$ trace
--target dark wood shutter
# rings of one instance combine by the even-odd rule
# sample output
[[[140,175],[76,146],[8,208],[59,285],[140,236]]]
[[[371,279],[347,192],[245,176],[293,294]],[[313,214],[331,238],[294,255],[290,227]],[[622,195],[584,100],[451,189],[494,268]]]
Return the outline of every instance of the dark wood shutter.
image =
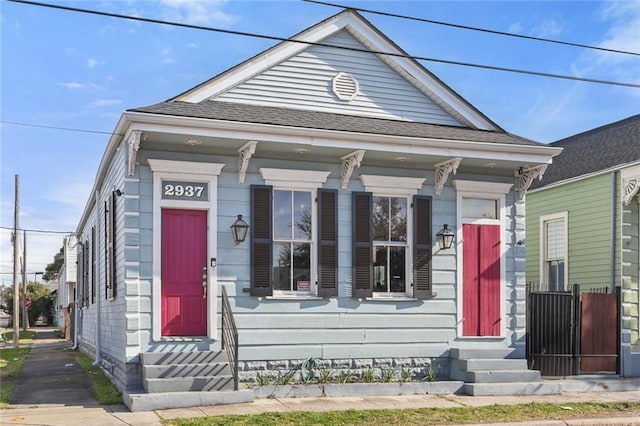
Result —
[[[94,304],[96,301],[96,279],[97,263],[96,259],[97,257],[96,234],[95,227],[92,227],[91,232],[91,304]]]
[[[338,296],[338,259],[337,206],[338,191],[329,189],[318,189],[317,193],[318,201],[318,233],[319,237],[318,252],[318,296],[323,297],[327,297]]]
[[[83,248],[83,306],[88,308],[90,299],[89,288],[89,277],[90,263],[89,240],[85,240]]]
[[[431,197],[423,196],[414,196],[414,248],[414,257],[413,261],[414,267],[413,297],[420,299],[427,299],[432,298],[432,201]]]
[[[250,294],[253,296],[272,296],[272,290],[271,274],[272,256],[272,186],[252,185],[250,189],[251,193],[251,226],[250,231],[251,253],[251,273]]]
[[[373,246],[372,241],[372,194],[365,192],[352,192],[352,209],[353,267],[352,277],[353,297],[372,297],[373,274],[372,253]]]

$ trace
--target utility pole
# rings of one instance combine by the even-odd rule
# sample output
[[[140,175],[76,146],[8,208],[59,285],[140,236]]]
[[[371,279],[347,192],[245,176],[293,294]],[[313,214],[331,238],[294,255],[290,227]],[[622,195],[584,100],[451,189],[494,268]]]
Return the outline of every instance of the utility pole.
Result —
[[[23,230],[23,260],[22,267],[23,289],[22,299],[23,325],[23,331],[27,331],[29,324],[26,301],[27,299],[27,247],[26,230]]]
[[[19,175],[15,175],[15,193],[14,216],[13,243],[13,286],[14,290],[13,294],[14,298],[13,303],[13,340],[14,348],[19,348],[19,293],[20,295],[18,280],[18,238],[19,216]]]

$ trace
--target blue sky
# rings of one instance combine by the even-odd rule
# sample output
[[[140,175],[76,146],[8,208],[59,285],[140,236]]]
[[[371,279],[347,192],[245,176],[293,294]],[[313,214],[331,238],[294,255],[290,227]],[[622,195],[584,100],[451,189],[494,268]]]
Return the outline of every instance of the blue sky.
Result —
[[[123,110],[164,101],[225,70],[273,45],[273,41],[117,19],[0,1],[1,50],[1,119],[6,122],[106,132],[111,132]],[[640,89],[545,78],[433,63],[421,63],[506,131],[546,143],[640,113]],[[13,227],[14,175],[20,175],[20,228],[39,230],[73,231],[85,206],[108,135],[0,123],[0,227]],[[640,1],[511,1],[490,2],[380,1],[357,2],[345,0],[342,4],[515,33],[629,51],[640,52]],[[410,54],[429,57],[640,84],[640,57],[510,38],[363,13],[365,17]],[[96,1],[53,2],[68,6],[286,37],[291,36],[340,10],[335,8],[298,1],[246,1],[146,0]],[[27,233],[27,272],[42,271],[62,245],[62,234]],[[10,230],[0,229],[0,284],[12,285]]]

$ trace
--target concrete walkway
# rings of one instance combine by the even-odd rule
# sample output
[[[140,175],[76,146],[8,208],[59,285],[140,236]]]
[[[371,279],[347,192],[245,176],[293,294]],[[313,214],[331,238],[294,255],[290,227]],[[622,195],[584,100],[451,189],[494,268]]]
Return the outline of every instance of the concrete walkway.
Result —
[[[495,397],[478,397],[454,395],[419,395],[374,397],[300,398],[258,399],[251,403],[162,410],[132,413],[123,405],[103,406],[98,404],[91,388],[90,380],[75,360],[76,351],[66,349],[66,342],[56,337],[52,329],[36,329],[36,338],[14,391],[14,403],[0,413],[0,424],[45,425],[161,425],[163,419],[188,418],[232,414],[253,414],[267,412],[360,410],[373,409],[390,409],[475,406],[499,404],[516,404],[536,402],[562,403],[596,401],[619,402],[640,402],[640,391],[614,392],[570,392],[559,395]],[[589,425],[599,424],[620,425],[640,425],[640,415],[633,417],[621,417],[605,419],[590,419],[517,423],[521,425]]]

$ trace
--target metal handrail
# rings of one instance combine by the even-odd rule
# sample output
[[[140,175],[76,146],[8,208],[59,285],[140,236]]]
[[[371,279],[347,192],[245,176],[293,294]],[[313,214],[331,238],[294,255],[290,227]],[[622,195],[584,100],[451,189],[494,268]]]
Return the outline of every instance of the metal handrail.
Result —
[[[222,349],[226,352],[234,379],[234,390],[238,390],[238,332],[236,327],[227,292],[225,286],[222,286],[222,343],[221,341]]]

